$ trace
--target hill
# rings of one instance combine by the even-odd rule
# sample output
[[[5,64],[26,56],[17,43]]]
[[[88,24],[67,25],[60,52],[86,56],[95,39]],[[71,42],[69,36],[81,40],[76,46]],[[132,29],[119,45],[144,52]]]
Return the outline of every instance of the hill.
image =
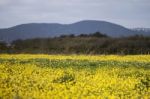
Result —
[[[136,34],[140,34],[139,32],[135,31],[132,30],[124,27],[123,26],[108,22],[104,21],[86,20],[84,21],[82,21],[70,24],[66,24],[50,23],[35,23],[23,24],[8,28],[2,29],[0,29],[0,40],[3,41],[10,42],[14,40],[21,39],[39,38],[51,37],[58,36],[62,35],[63,34],[67,34],[65,35],[72,34],[78,35],[81,34],[87,34],[96,32],[100,32],[109,36],[115,37],[128,36],[134,35]],[[144,32],[143,35],[145,35]]]
[[[132,30],[139,33],[140,34],[144,34],[145,36],[149,36],[150,34],[150,28],[133,28]]]

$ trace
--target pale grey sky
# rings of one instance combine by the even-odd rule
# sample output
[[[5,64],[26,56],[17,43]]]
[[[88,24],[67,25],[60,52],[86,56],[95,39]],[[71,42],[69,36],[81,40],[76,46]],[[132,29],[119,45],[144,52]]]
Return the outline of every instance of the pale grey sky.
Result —
[[[88,19],[89,20],[100,20],[107,21],[119,24],[129,28],[140,27],[150,27],[150,0],[0,0],[0,28],[4,28],[9,27],[20,24],[27,23],[71,23],[79,21]]]

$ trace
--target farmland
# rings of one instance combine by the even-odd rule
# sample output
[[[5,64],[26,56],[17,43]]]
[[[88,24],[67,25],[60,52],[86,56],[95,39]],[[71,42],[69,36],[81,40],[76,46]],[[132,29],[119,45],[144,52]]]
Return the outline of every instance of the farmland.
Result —
[[[126,99],[132,98],[135,99],[139,99],[143,98],[146,99],[150,98],[150,55],[129,55],[125,56],[111,55],[81,55],[47,55],[41,54],[37,55],[25,54],[15,55],[1,54],[0,57],[0,98],[13,99],[11,98],[18,99],[60,99],[81,99],[86,98],[91,99],[112,98],[119,99],[117,98]]]

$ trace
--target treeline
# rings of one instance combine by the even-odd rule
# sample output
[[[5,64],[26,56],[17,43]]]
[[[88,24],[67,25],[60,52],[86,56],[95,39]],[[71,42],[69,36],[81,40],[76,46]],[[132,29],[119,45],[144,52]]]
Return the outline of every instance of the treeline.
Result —
[[[28,53],[37,54],[41,53],[46,54],[119,54],[123,55],[130,54],[149,54],[150,52],[150,37],[145,37],[141,35],[137,35],[128,37],[112,38],[100,33],[101,32],[95,32],[97,33],[89,34],[81,34],[76,36],[72,34],[70,35],[61,35],[60,37],[48,38],[41,38],[22,40],[17,40],[8,45],[6,43],[2,42],[0,44],[0,53]]]

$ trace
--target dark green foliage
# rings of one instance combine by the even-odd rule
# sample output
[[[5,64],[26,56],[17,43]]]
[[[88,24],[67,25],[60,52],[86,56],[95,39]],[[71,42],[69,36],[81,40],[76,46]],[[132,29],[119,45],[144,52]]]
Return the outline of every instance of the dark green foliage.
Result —
[[[88,34],[81,34],[77,37],[94,37],[101,38],[106,37],[107,39],[108,36],[99,32],[94,32],[96,33]]]
[[[51,60],[43,58],[38,58],[40,59],[31,59],[27,60],[11,59],[0,59],[0,63],[9,63],[10,65],[17,64],[15,63],[20,64],[35,64],[40,67],[44,67],[59,68],[66,68],[71,67],[75,69],[87,69],[85,68],[93,69],[106,66],[117,67],[115,66],[120,66],[125,69],[129,67],[130,66],[136,67],[138,69],[142,68],[146,70],[149,70],[150,68],[150,63],[146,62],[140,62],[132,61],[134,62],[118,61],[97,61],[81,60],[69,60],[71,59],[63,60]],[[137,72],[138,73],[133,73],[136,74],[138,76],[139,76],[141,75]]]
[[[53,80],[54,83],[66,83],[71,82],[75,83],[75,76],[76,75],[72,74],[65,72],[63,76],[62,74],[62,76],[58,78]]]
[[[7,53],[8,47],[6,43],[5,42],[1,42],[0,40],[0,53]]]
[[[150,37],[145,37],[141,35],[137,35],[128,37],[114,38],[109,37],[106,35],[99,33],[101,32],[95,32],[97,33],[89,34],[81,34],[77,36],[73,35],[74,34],[68,35],[63,35],[59,37],[49,38],[41,38],[22,40],[17,40],[13,42],[12,41],[11,47],[7,48],[8,52],[13,53],[22,53],[41,54],[39,53],[48,54],[117,54],[121,55],[132,54],[149,54],[150,52]],[[5,46],[0,44],[2,46],[1,50],[4,50],[0,52],[2,53],[5,49]]]

